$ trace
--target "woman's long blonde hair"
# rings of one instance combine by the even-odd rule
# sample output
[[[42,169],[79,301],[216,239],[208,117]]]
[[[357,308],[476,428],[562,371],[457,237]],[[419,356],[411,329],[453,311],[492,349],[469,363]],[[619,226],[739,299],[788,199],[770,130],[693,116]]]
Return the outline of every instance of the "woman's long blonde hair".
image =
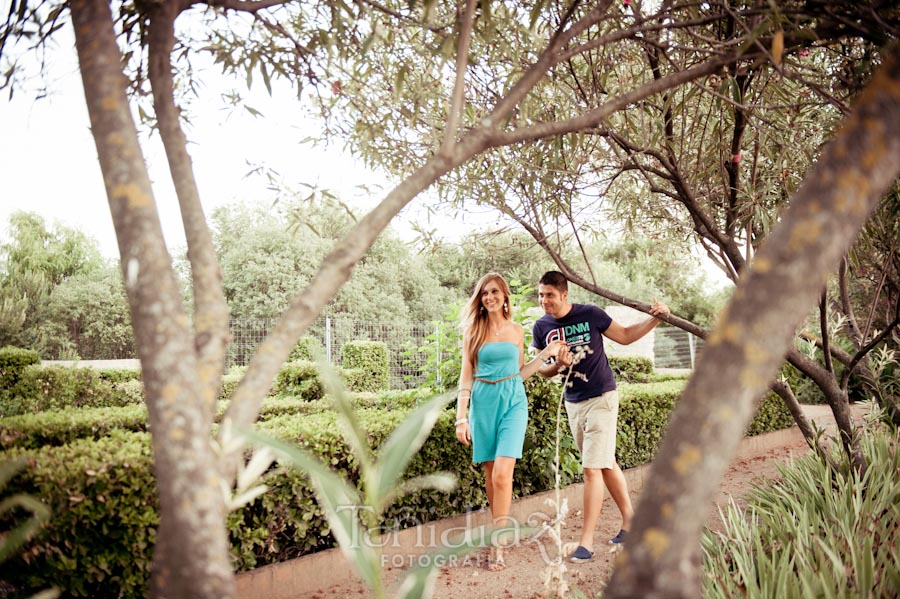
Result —
[[[485,341],[488,335],[489,324],[487,310],[482,307],[481,298],[485,288],[490,282],[496,281],[504,296],[503,316],[507,320],[511,320],[512,312],[510,299],[511,291],[509,286],[501,274],[491,272],[484,275],[478,282],[464,310],[462,322],[464,334],[468,333],[465,347],[475,370],[477,359],[477,351]]]

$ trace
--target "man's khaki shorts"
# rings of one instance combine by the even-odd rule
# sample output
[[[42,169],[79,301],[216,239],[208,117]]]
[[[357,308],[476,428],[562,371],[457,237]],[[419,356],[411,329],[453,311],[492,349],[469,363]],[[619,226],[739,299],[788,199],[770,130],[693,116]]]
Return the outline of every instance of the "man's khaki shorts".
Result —
[[[601,395],[579,402],[565,402],[566,409],[572,433],[577,446],[582,455],[583,468],[610,469],[615,467],[616,430],[619,401],[617,390],[612,390]]]

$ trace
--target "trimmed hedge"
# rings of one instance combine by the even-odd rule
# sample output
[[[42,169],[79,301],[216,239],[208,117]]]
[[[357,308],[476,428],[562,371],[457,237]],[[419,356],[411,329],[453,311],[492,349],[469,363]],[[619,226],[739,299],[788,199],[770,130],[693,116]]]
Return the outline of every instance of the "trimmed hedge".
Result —
[[[389,389],[390,383],[390,374],[388,348],[384,342],[367,341],[363,340],[346,343],[342,348],[342,368],[348,371],[359,371],[352,375],[354,385],[350,387],[355,391],[365,391],[376,392]]]
[[[136,381],[141,381],[141,369],[115,368],[100,368],[96,370],[100,378],[111,383],[122,383]]]
[[[55,581],[71,581],[66,591],[73,596],[106,596],[139,597],[145,594],[157,517],[148,434],[111,430],[107,438],[93,430],[88,422],[76,423],[61,414],[53,427],[61,438],[67,425],[90,432],[90,437],[55,447],[7,450],[0,459],[25,455],[31,462],[27,471],[11,479],[7,493],[26,493],[42,498],[54,511],[45,532],[24,551],[30,561],[27,565],[20,558],[0,565],[0,576],[25,590],[42,588]],[[270,490],[256,501],[227,516],[236,568],[241,571],[333,546],[329,527],[302,472],[278,466],[263,477]],[[402,499],[388,508],[382,525],[386,529],[401,528],[487,506],[481,467],[471,464],[471,450],[456,441],[453,406],[443,412],[427,441],[408,467],[407,477],[448,469],[459,476],[459,487],[450,494],[426,490]],[[560,384],[536,376],[526,382],[531,412],[524,454],[515,471],[514,494],[520,496],[552,488],[555,432],[559,413],[561,431],[562,485],[580,479],[579,459],[560,408]],[[291,441],[319,455],[332,469],[359,486],[358,461],[341,437],[333,410],[299,413],[305,408],[321,408],[324,404],[295,398],[277,398],[267,401],[258,427],[272,436]],[[620,385],[620,422],[618,459],[624,466],[651,457],[672,406],[685,385],[682,380],[648,385]],[[406,416],[420,396],[394,393],[382,396],[362,395],[355,399],[360,424],[367,430],[370,444],[376,448]],[[762,423],[776,423],[777,406],[761,406]],[[97,412],[98,419],[113,420],[110,410]],[[223,413],[226,402],[220,402],[218,412]],[[34,423],[50,414],[34,416]]]
[[[291,395],[309,401],[317,400],[323,398],[325,394],[324,384],[320,379],[316,364],[308,361],[288,362],[280,369],[273,386],[273,393],[281,395]]]
[[[10,346],[0,348],[0,395],[10,392],[18,383],[26,367],[40,363],[40,358],[37,352],[33,350],[17,348]]]
[[[769,392],[758,402],[755,415],[746,432],[747,436],[752,436],[775,430],[778,430],[791,427],[795,424],[793,417],[784,402],[778,395],[773,392]]]
[[[669,381],[656,383],[636,384],[622,384],[618,386],[620,399],[617,435],[617,460],[622,468],[629,468],[651,461],[654,453],[667,427],[672,410],[686,385],[685,381]]]
[[[112,384],[102,379],[95,369],[87,368],[73,368],[58,366],[42,367],[38,365],[27,366],[22,373],[18,383],[11,389],[10,398],[3,407],[3,416],[19,415],[71,407],[110,407],[124,405],[133,401],[129,395],[115,392]]]
[[[616,380],[619,383],[641,383],[651,381],[654,374],[652,359],[636,356],[609,356],[608,359]]]
[[[325,397],[326,391],[325,385],[320,375],[318,364],[310,361],[297,361],[284,364],[276,377],[272,390],[272,394],[297,397],[309,401],[319,400]],[[369,368],[352,368],[336,367],[335,370],[350,392],[376,392],[387,389]]]
[[[314,362],[325,354],[324,348],[320,342],[315,337],[306,336],[301,337],[289,356],[288,362],[303,361],[307,361]]]
[[[145,405],[130,405],[125,407],[113,408],[72,408],[35,414],[22,415],[0,419],[0,449],[5,450],[15,447],[30,449],[37,449],[44,446],[59,446],[79,439],[98,440],[109,436],[116,431],[145,432],[149,431],[147,409]]]
[[[8,483],[6,493],[13,494],[25,490],[45,503],[52,512],[50,521],[20,555],[0,564],[0,579],[21,589],[34,591],[65,582],[65,597],[145,597],[158,518],[156,484],[152,469],[152,456],[148,434],[113,431],[108,438],[80,440],[68,445],[25,452],[19,451],[6,452],[0,460],[25,455],[29,466]],[[3,529],[8,529],[9,521],[0,520]]]

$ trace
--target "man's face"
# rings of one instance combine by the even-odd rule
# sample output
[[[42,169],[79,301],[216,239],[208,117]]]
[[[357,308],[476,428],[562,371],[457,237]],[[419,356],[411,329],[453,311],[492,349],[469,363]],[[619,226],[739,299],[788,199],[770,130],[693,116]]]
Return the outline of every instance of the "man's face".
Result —
[[[567,291],[561,291],[554,286],[548,285],[540,284],[538,290],[539,302],[544,311],[552,316],[556,317],[564,315],[568,306],[567,295]]]

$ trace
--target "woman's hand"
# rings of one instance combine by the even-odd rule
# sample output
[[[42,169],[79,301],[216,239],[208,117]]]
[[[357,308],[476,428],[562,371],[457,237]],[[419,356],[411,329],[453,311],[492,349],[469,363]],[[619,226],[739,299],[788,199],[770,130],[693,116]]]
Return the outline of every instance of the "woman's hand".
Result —
[[[560,353],[563,348],[567,348],[566,342],[562,340],[555,340],[549,344],[541,353],[547,352],[546,359],[551,357],[558,358]]]
[[[471,439],[470,427],[468,421],[456,424],[455,430],[457,439],[466,446],[468,446]]]
[[[571,351],[566,343],[561,341],[563,345],[558,354],[556,363],[559,369],[571,367],[574,361],[574,357]]]

